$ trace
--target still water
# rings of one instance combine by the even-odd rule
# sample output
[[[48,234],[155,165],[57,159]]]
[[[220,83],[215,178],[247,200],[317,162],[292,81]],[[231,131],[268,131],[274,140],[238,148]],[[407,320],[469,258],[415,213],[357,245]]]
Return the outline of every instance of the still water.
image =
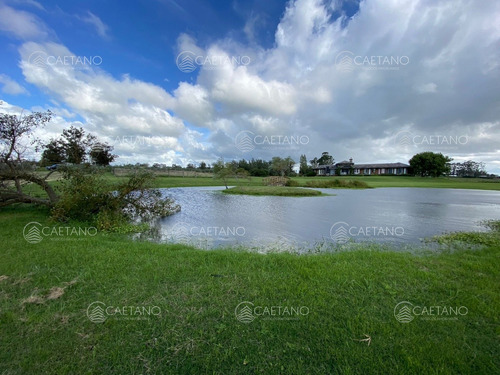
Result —
[[[161,220],[157,223],[157,232],[154,236],[154,241],[188,243],[203,248],[212,248],[238,245],[259,250],[311,249],[320,245],[341,245],[355,242],[368,241],[393,245],[399,248],[420,243],[422,239],[447,232],[460,231],[484,231],[488,229],[480,225],[481,220],[500,219],[500,192],[494,191],[447,189],[397,188],[383,188],[360,190],[336,189],[316,189],[328,194],[336,195],[317,197],[287,197],[228,195],[221,193],[222,187],[193,187],[183,188],[161,189],[164,196],[172,198],[183,208],[179,213]]]

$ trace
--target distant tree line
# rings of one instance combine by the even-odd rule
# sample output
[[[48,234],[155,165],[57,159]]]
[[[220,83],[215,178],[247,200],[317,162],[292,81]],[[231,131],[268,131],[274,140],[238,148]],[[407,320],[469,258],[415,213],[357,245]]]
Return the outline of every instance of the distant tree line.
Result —
[[[251,176],[263,177],[274,176],[284,176],[291,177],[296,175],[296,173],[293,169],[295,162],[291,157],[282,158],[277,156],[268,161],[261,159],[254,159],[248,160],[242,159],[238,161],[232,161],[224,163],[225,167],[233,171],[241,171],[239,172]],[[221,167],[221,159],[218,162],[213,164],[214,173],[217,173],[217,169]]]
[[[87,133],[81,128],[71,127],[62,131],[61,136],[43,145],[43,152],[40,164],[44,166],[61,163],[78,164],[88,163],[101,166],[107,166],[118,157],[112,153],[113,147],[98,140],[96,136]],[[163,169],[211,172],[221,175],[267,177],[271,176],[292,177],[298,175],[294,170],[295,162],[290,156],[283,158],[276,156],[269,160],[257,159],[253,158],[249,160],[243,159],[224,162],[220,160],[210,165],[203,161],[197,166],[193,163],[189,163],[186,167],[174,164],[170,168],[165,164],[156,163],[152,165],[153,169]],[[438,177],[444,175],[450,175],[460,177],[476,177],[487,176],[483,163],[476,162],[471,160],[453,163],[451,158],[440,153],[428,152],[423,152],[415,155],[409,160],[411,174],[424,177]],[[316,176],[315,168],[321,165],[333,165],[335,160],[326,150],[319,156],[308,161],[305,154],[300,155],[298,176]],[[150,168],[147,163],[135,163],[123,167],[142,168]]]
[[[258,177],[281,176],[285,177],[304,176],[315,176],[317,172],[313,169],[321,165],[334,165],[335,159],[327,152],[322,152],[319,157],[315,157],[308,161],[305,154],[300,155],[298,173],[294,171],[295,162],[290,156],[285,158],[278,157],[274,157],[270,160],[257,159],[253,158],[250,160],[243,159],[224,162],[220,160],[210,165],[202,161],[197,167],[194,163],[190,163],[185,167],[174,164],[169,168],[164,164],[155,163],[151,168],[156,169],[192,170],[212,172],[217,175],[238,177],[239,176],[254,176]],[[440,153],[428,152],[423,152],[413,156],[409,161],[410,166],[408,174],[425,177],[436,177],[447,175],[462,177],[475,177],[488,176],[485,170],[484,164],[470,160],[462,163],[459,162],[451,163],[453,159]],[[148,164],[137,164],[130,167],[148,167]],[[339,168],[336,172],[340,172]],[[218,173],[222,170],[222,174]]]
[[[450,164],[450,175],[460,177],[478,177],[487,176],[487,172],[486,172],[484,163],[480,162],[476,162],[472,160],[470,160],[460,163],[459,162]]]
[[[276,156],[270,160],[258,159],[253,158],[249,160],[243,159],[224,162],[224,166],[229,168],[232,172],[243,171],[249,176],[261,177],[278,176],[289,177],[298,176],[313,176],[317,175],[313,168],[321,164],[332,164],[334,161],[333,157],[327,152],[323,152],[319,158],[316,157],[308,162],[306,155],[300,155],[299,170],[298,174],[294,169],[296,163],[294,159],[289,156],[284,158]],[[188,163],[185,167],[175,164],[169,165],[162,163],[155,163],[151,166],[146,163],[141,163],[122,165],[122,167],[129,168],[150,168],[158,170],[177,170],[196,171],[217,173],[221,166],[221,159],[211,165],[203,161],[197,166],[194,162]]]
[[[117,155],[112,154],[113,147],[105,143],[98,140],[96,136],[90,134],[86,134],[83,128],[76,128],[72,126],[68,129],[64,129],[60,137],[51,140],[43,146],[43,150],[42,157],[40,162],[41,166],[47,166],[55,164],[66,163],[79,165],[87,162],[93,164],[103,166],[107,166],[117,158]]]
[[[308,162],[307,158],[305,154],[300,155],[299,164],[299,170],[298,175],[294,168],[296,162],[289,156],[284,158],[276,156],[270,160],[256,159],[247,160],[243,159],[236,161],[234,160],[224,164],[234,171],[238,170],[245,171],[250,176],[262,177],[277,176],[287,177],[302,176],[315,176],[316,172],[312,169],[318,165],[329,164],[333,164],[334,160],[332,156],[327,152],[323,152],[319,158],[316,157]],[[214,164],[214,168],[216,169],[215,165],[220,166],[220,161]]]
[[[425,177],[438,177],[443,175],[447,175],[459,177],[483,177],[488,176],[484,163],[469,160],[461,163],[459,162],[451,163],[453,159],[440,153],[427,152],[423,152],[413,156],[409,163],[411,167],[411,170],[414,175]]]
[[[294,170],[295,162],[290,156],[285,158],[275,157],[269,160],[251,158],[251,160],[242,159],[225,162],[221,159],[211,165],[201,161],[197,167],[193,162],[184,167],[174,164],[172,166],[156,163],[152,165],[152,169],[164,169],[209,172],[219,175],[219,171],[223,170],[222,175],[237,177],[242,176],[266,177],[273,176],[293,177],[298,176],[316,176],[315,168],[321,165],[334,165],[335,159],[327,152],[322,152],[320,157],[316,157],[308,161],[305,154],[300,155],[298,173]],[[424,177],[436,177],[447,175],[462,177],[475,177],[490,176],[486,173],[484,164],[470,160],[462,163],[458,162],[452,163],[453,159],[440,153],[428,152],[423,152],[413,156],[409,161],[409,174]],[[128,168],[149,168],[148,163],[136,163],[122,166]],[[341,172],[338,168],[336,172]],[[351,174],[355,171],[352,169]]]

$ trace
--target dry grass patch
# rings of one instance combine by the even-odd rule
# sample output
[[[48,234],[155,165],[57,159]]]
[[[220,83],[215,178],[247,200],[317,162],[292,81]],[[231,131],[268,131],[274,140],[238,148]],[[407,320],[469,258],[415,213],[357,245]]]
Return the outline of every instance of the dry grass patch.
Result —
[[[31,296],[23,300],[21,304],[32,303],[37,304],[41,304],[48,300],[55,300],[61,297],[65,293],[65,289],[69,286],[73,285],[77,282],[77,278],[71,281],[62,283],[65,285],[62,287],[52,287],[49,292],[45,297],[36,295],[37,290],[35,290]]]
[[[50,291],[48,296],[45,298],[48,300],[54,300],[60,298],[64,293],[65,289],[60,287],[52,287]]]
[[[43,304],[45,301],[43,297],[35,295],[31,295],[31,296],[27,298],[22,301],[22,304]]]

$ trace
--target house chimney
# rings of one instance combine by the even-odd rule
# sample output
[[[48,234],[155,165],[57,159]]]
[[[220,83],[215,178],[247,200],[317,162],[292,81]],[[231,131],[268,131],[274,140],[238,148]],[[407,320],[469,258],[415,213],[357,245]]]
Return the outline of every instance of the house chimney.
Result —
[[[349,160],[350,163],[354,162],[353,161],[352,156]]]

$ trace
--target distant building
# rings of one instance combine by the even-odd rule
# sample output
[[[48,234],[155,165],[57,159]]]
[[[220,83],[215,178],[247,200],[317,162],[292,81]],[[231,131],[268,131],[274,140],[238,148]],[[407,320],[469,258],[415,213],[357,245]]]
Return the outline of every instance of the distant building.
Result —
[[[319,165],[313,168],[318,176],[347,175],[407,175],[410,167],[408,164],[400,163],[391,163],[357,164],[353,163],[352,157],[349,161],[343,161],[329,165]]]

